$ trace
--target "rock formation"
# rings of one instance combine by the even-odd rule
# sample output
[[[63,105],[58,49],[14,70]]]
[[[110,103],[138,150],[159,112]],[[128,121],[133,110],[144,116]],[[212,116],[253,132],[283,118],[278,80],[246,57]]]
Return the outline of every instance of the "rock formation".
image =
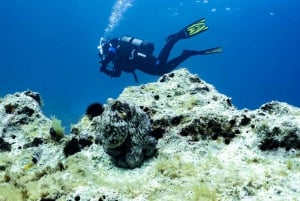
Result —
[[[238,110],[232,103],[230,98],[220,93],[211,85],[202,80],[196,75],[192,75],[184,68],[160,77],[157,82],[126,88],[116,100],[108,100],[107,104],[100,106],[101,112],[92,112],[93,116],[85,114],[77,124],[72,126],[71,133],[59,138],[53,136],[52,120],[42,114],[41,108],[42,102],[39,93],[27,91],[5,96],[0,102],[0,201],[73,200],[79,201],[96,200],[106,201],[115,200],[213,200],[296,200],[300,198],[300,109],[285,103],[274,101],[265,104],[255,110]],[[103,131],[108,127],[113,130],[106,118],[123,118],[124,128],[128,128],[130,112],[122,110],[134,108],[143,118],[132,119],[130,127],[134,132],[121,134],[134,136],[139,131],[145,129],[140,136],[151,136],[158,140],[156,153],[148,149],[144,140],[136,141],[139,153],[150,151],[152,157],[142,159],[134,169],[120,168],[110,154],[110,143],[104,142]],[[123,109],[112,114],[112,107],[121,104]],[[117,147],[125,142],[121,140]]]

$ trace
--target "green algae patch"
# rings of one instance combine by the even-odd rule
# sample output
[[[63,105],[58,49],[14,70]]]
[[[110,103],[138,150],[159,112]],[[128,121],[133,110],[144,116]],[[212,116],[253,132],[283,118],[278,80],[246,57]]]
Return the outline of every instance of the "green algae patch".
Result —
[[[19,189],[10,184],[0,184],[0,201],[21,201],[26,200],[25,198],[27,197],[26,194]]]
[[[54,131],[58,136],[63,137],[65,132],[65,129],[62,125],[62,124],[61,120],[60,120],[53,116],[52,118],[51,116],[52,124],[53,125],[51,125]]]

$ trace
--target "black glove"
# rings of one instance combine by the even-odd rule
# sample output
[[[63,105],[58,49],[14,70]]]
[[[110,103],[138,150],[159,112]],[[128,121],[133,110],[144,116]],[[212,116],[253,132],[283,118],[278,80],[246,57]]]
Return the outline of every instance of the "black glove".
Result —
[[[102,68],[101,66],[100,71],[101,72],[102,72],[109,76],[112,76],[113,74],[113,72],[112,71],[105,68]]]
[[[100,67],[99,71],[100,69],[100,72],[106,73],[104,72],[107,71],[107,69],[103,67]]]

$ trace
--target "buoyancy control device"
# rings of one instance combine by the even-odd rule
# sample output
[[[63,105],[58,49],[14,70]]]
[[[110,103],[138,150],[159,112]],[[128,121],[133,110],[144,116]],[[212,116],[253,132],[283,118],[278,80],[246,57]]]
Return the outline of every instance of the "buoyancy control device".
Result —
[[[145,41],[142,40],[134,37],[128,36],[123,36],[120,40],[121,42],[129,44],[133,46],[139,50],[144,51],[149,54],[152,54],[154,50],[154,43]]]

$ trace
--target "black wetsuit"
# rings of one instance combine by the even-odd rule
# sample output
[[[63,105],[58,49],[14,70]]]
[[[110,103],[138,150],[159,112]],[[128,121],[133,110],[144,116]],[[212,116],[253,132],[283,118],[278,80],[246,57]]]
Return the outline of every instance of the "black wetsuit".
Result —
[[[176,42],[181,38],[175,34],[169,37],[165,45],[161,51],[158,57],[153,56],[152,53],[154,49],[154,45],[152,50],[137,47],[129,43],[126,43],[119,39],[112,39],[114,41],[108,51],[108,54],[105,59],[101,62],[102,64],[100,71],[112,77],[119,77],[122,71],[134,74],[136,80],[135,70],[137,69],[147,74],[160,76],[166,73],[170,72],[174,69],[181,63],[188,58],[199,53],[195,51],[184,51],[178,56],[168,61],[171,50]],[[113,63],[113,69],[107,69],[107,65],[111,62]]]
[[[154,44],[152,43],[148,43],[133,37],[125,36],[119,39],[114,39],[110,41],[102,44],[100,39],[100,45],[99,47],[102,66],[101,65],[100,71],[112,77],[119,77],[122,71],[130,73],[132,72],[137,82],[137,78],[135,72],[137,69],[145,73],[152,75],[160,76],[173,70],[182,62],[192,56],[197,55],[204,55],[222,52],[222,48],[218,47],[198,51],[192,50],[183,50],[180,55],[170,60],[168,60],[171,51],[176,42],[181,39],[186,39],[208,30],[208,26],[205,23],[205,18],[202,18],[185,27],[178,32],[169,36],[165,45],[161,51],[158,57],[153,56]],[[114,68],[110,69],[107,68],[111,62]]]

